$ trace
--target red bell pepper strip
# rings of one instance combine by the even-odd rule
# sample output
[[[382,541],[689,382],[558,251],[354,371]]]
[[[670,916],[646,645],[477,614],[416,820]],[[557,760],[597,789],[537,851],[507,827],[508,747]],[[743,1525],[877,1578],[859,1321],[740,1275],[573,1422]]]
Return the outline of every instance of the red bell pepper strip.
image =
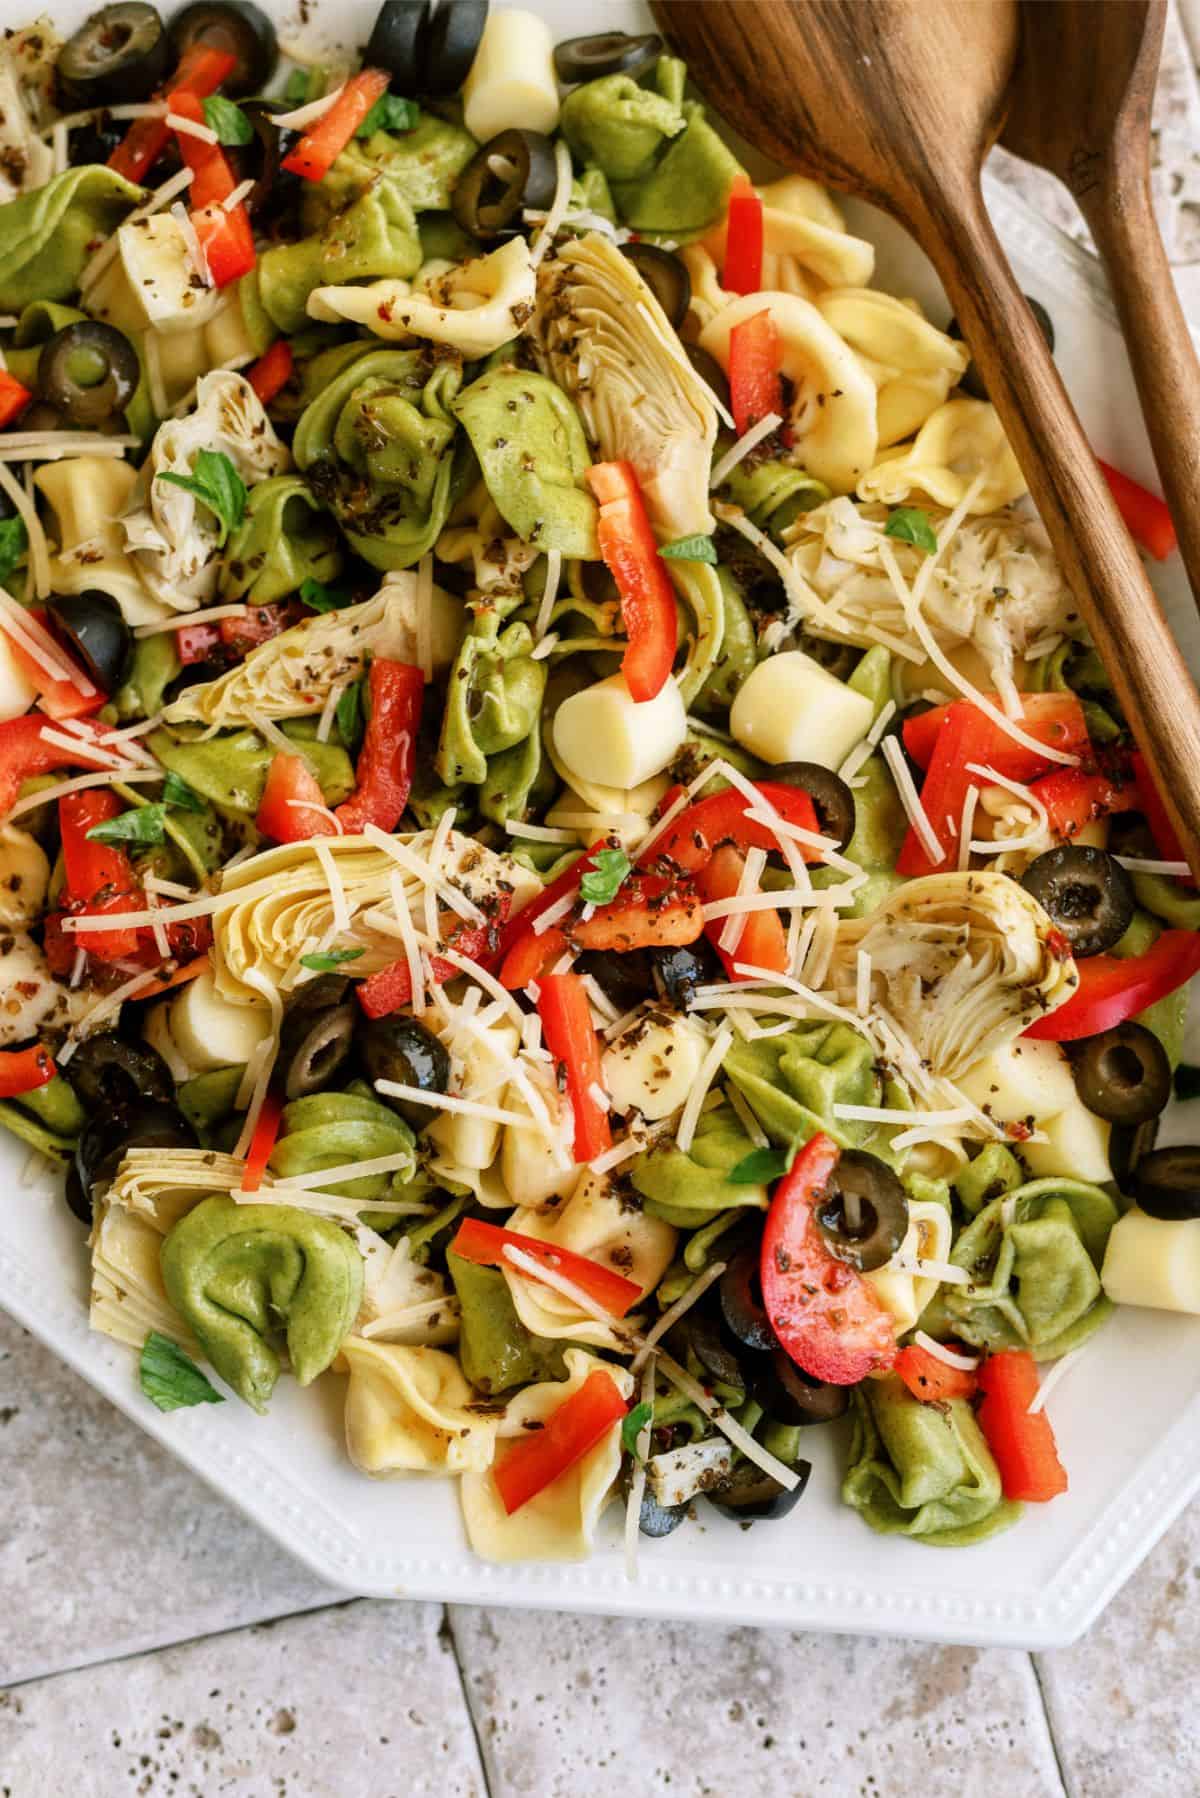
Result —
[[[746,175],[738,175],[732,184],[728,205],[726,240],[721,282],[725,289],[743,295],[759,291],[762,287],[764,236],[763,204]]]
[[[0,820],[8,813],[18,798],[21,786],[26,780],[71,767],[96,767],[77,751],[43,741],[42,731],[50,727],[46,718],[37,713],[29,713],[15,719],[0,721]]]
[[[1187,863],[1174,826],[1155,779],[1147,761],[1140,751],[1135,751],[1130,759],[1136,785],[1139,809],[1144,813],[1161,859]]]
[[[320,785],[301,755],[277,753],[272,760],[255,821],[258,831],[278,843],[291,843],[338,834],[336,825],[326,806]]]
[[[357,987],[357,999],[367,1017],[376,1018],[390,1015],[410,1005],[413,995],[411,975],[406,958],[400,958],[362,980]],[[443,939],[443,946],[473,960],[481,960],[487,953],[507,913],[509,900],[506,894],[502,899],[498,917],[485,924],[469,924],[454,916]],[[443,956],[433,955],[428,962],[433,982],[440,985],[460,975],[463,970]]]
[[[1101,460],[1099,465],[1119,510],[1131,534],[1155,559],[1164,560],[1174,552],[1177,546],[1177,536],[1168,508],[1162,500],[1116,469]]]
[[[787,935],[777,911],[769,909],[745,913],[741,935],[733,951],[723,950],[719,940],[728,920],[724,917],[711,920],[704,928],[731,980],[748,978],[736,972],[736,964],[742,963],[782,974],[788,968]],[[708,902],[731,898],[737,894],[745,864],[743,857],[731,846],[722,846],[696,876],[697,885],[703,899]]]
[[[677,611],[674,588],[658,548],[638,481],[630,462],[597,463],[587,471],[587,481],[600,506],[597,530],[601,554],[614,579],[620,596],[622,620],[628,640],[622,659],[622,674],[636,704],[654,699],[670,677],[677,646]]]
[[[54,678],[12,637],[6,639],[9,652],[23,676],[38,692],[38,708],[55,721],[72,720],[89,716],[102,708],[107,702],[107,696],[89,678],[90,694],[83,694],[72,680]],[[46,616],[39,610],[31,608],[31,616],[44,625]],[[55,645],[62,660],[72,660],[60,646]]]
[[[279,1134],[284,1101],[280,1094],[267,1090],[248,1150],[240,1191],[254,1192],[259,1190]]]
[[[811,1378],[851,1386],[873,1372],[890,1369],[896,1358],[893,1320],[859,1271],[834,1257],[826,1246],[814,1217],[842,1153],[831,1137],[819,1132],[809,1140],[775,1190],[763,1232],[760,1273],[765,1310],[784,1350]]]
[[[155,997],[166,991],[187,983],[210,970],[212,961],[206,953],[170,971],[155,970],[148,975],[144,983],[127,994],[127,999],[136,1002]]]
[[[194,176],[188,196],[191,220],[204,253],[214,285],[220,290],[247,273],[255,266],[253,231],[243,203],[228,209],[224,205],[239,185],[220,145],[207,143],[185,132],[176,132],[180,154]],[[202,100],[185,89],[170,92],[167,102],[172,112],[197,124],[205,124]]]
[[[289,343],[281,337],[246,371],[246,378],[264,407],[281,391],[291,377],[293,366],[293,353]]]
[[[937,1403],[962,1398],[972,1398],[977,1388],[976,1371],[956,1368],[941,1360],[919,1345],[911,1344],[897,1353],[894,1369],[913,1396],[924,1402]]]
[[[1079,985],[1063,1006],[1032,1023],[1023,1034],[1041,1040],[1064,1042],[1092,1036],[1126,1021],[1186,983],[1200,968],[1200,933],[1182,929],[1164,931],[1144,954],[1128,958],[1102,954],[1081,959],[1076,963]]]
[[[219,627],[215,624],[204,623],[196,625],[183,625],[174,631],[177,654],[183,667],[205,661],[222,641]]]
[[[43,1087],[55,1077],[55,1064],[49,1052],[41,1043],[26,1048],[0,1052],[0,1099],[14,1098]]]
[[[601,1055],[586,990],[580,977],[570,973],[545,976],[540,983],[538,1011],[542,1021],[546,1047],[565,1071],[566,1087],[575,1116],[574,1157],[578,1163],[590,1162],[611,1146],[611,1129],[607,1110],[597,1100],[594,1089],[603,1090]]]
[[[531,929],[518,938],[506,956],[499,972],[500,984],[510,991],[521,990],[538,981],[544,972],[548,971],[568,949],[566,936],[561,928],[552,926],[539,934]]]
[[[1044,1503],[1068,1490],[1068,1479],[1059,1457],[1053,1431],[1045,1411],[1030,1413],[1029,1407],[1037,1393],[1039,1382],[1035,1361],[1029,1352],[1009,1350],[990,1355],[980,1371],[977,1384],[985,1397],[976,1415],[1000,1473],[1005,1499]]]
[[[1048,758],[1041,758],[1011,737],[969,700],[957,700],[907,719],[903,728],[905,749],[921,769],[929,768],[942,727],[952,714],[971,711],[978,721],[973,745],[980,759],[1008,778],[1026,781],[1056,765]],[[1021,717],[1015,721],[1026,735],[1059,751],[1085,755],[1090,747],[1082,704],[1073,693],[1023,693]],[[998,694],[985,695],[999,708],[1001,703]]]
[[[535,934],[532,927],[535,920],[569,894],[576,892],[584,874],[597,868],[595,858],[599,852],[619,845],[600,838],[547,885],[540,894],[507,922],[500,934],[495,950],[484,963],[490,970],[503,965],[516,944]]]
[[[1050,827],[1055,835],[1067,841],[1073,840],[1090,824],[1113,813],[1135,808],[1138,798],[1137,789],[1130,775],[1122,773],[1086,772],[1081,768],[1061,768],[1034,781],[1029,790],[1045,807]]]
[[[356,770],[356,791],[336,812],[346,834],[361,833],[368,822],[387,832],[393,831],[402,817],[411,790],[424,689],[424,675],[421,668],[377,657],[372,661],[368,676],[370,712]]]
[[[597,907],[591,917],[570,922],[564,930],[572,945],[583,949],[622,952],[647,947],[682,945],[694,942],[703,933],[704,925],[701,902],[695,890],[674,880],[635,872],[628,878],[613,901]]]
[[[542,1428],[515,1442],[493,1466],[493,1479],[507,1515],[512,1515],[580,1461],[625,1415],[627,1406],[611,1376],[599,1368],[546,1419]]]
[[[646,859],[652,864],[663,860],[693,874],[707,863],[716,847],[729,843],[742,852],[751,847],[777,851],[779,844],[772,829],[747,817],[752,803],[735,787],[703,798],[684,810],[664,834],[652,840]],[[810,795],[801,787],[768,780],[754,783],[767,808],[773,808],[785,822],[818,834],[819,824]],[[821,850],[797,845],[806,861],[820,861]]]
[[[730,338],[728,374],[732,412],[739,437],[769,413],[783,414],[783,406],[778,333],[769,310],[765,308],[733,327]]]
[[[33,396],[30,390],[26,388],[6,369],[0,372],[0,429],[5,429],[13,423],[31,402]]]
[[[319,182],[328,172],[389,86],[391,77],[385,70],[366,68],[346,83],[334,105],[304,135],[282,163],[282,167],[310,181]]]
[[[237,60],[235,55],[201,41],[193,44],[183,55],[169,86],[172,103],[183,91],[201,99],[212,95],[232,72]],[[134,183],[141,184],[168,143],[172,132],[162,117],[135,120],[122,142],[109,157],[107,166]]]
[[[141,897],[130,860],[120,846],[89,840],[88,831],[114,818],[128,808],[115,794],[104,789],[91,789],[62,795],[58,803],[60,829],[65,875],[64,900],[69,910],[74,902],[75,914],[91,915],[140,909]],[[74,937],[75,946],[104,962],[134,958],[140,946],[136,927],[119,927],[109,931],[88,932]]]
[[[593,1259],[536,1238],[477,1219],[465,1219],[451,1245],[451,1252],[479,1266],[511,1267],[504,1254],[505,1247],[518,1250],[553,1273],[569,1280],[616,1317],[624,1317],[641,1298],[643,1289],[640,1285]]]

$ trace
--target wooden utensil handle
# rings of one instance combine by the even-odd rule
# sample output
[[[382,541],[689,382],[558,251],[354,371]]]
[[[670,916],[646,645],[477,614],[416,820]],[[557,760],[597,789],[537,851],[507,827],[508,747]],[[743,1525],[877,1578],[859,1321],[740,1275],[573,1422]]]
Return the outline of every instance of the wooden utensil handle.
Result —
[[[918,233],[936,264],[968,344],[978,362],[1085,623],[1104,662],[1121,703],[1156,776],[1192,871],[1200,878],[1200,699],[1046,346],[988,218],[977,182],[927,193],[925,227]]]
[[[1174,284],[1153,209],[1144,155],[1130,159],[1114,158],[1113,179],[1076,196],[1103,257],[1120,318],[1163,491],[1174,522],[1194,596],[1200,605],[1200,362]]]

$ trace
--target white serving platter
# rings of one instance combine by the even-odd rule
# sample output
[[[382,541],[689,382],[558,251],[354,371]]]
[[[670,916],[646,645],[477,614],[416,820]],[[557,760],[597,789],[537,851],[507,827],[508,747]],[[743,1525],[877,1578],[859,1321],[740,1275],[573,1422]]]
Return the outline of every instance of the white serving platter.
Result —
[[[352,1470],[342,1447],[341,1383],[332,1379],[305,1393],[284,1379],[265,1419],[234,1402],[164,1415],[140,1395],[133,1354],[87,1328],[87,1271],[83,1234],[53,1186],[21,1186],[25,1147],[2,1136],[0,1159],[0,1304],[131,1418],[326,1580],[359,1594],[899,1635],[967,1643],[1046,1647],[1067,1644],[1085,1630],[1200,1486],[1200,1320],[1125,1308],[1100,1332],[1053,1395],[1049,1408],[1070,1479],[1070,1492],[1047,1507],[1029,1507],[1017,1528],[975,1548],[941,1551],[873,1533],[837,1497],[846,1440],[836,1431],[812,1431],[813,1478],[801,1504],[788,1521],[744,1530],[703,1506],[703,1519],[641,1549],[636,1584],[625,1577],[619,1534],[621,1506],[610,1508],[595,1556],[585,1563],[491,1567],[467,1550],[455,1484],[433,1478],[373,1483]],[[1023,285],[1049,308],[1057,328],[1057,362],[1092,442],[1105,458],[1153,488],[1156,479],[1125,351],[1093,259],[993,182],[987,184],[988,205]],[[929,266],[897,228],[867,207],[851,206],[854,227],[881,248],[877,286],[920,298],[940,325],[949,312]],[[584,16],[569,0],[534,0],[560,38],[605,28],[646,29],[649,15],[635,0],[595,0]],[[328,1],[302,32],[317,53],[337,35],[350,44],[366,40],[375,0]],[[1192,666],[1200,670],[1200,624],[1178,559],[1152,573]],[[1160,1141],[1181,1141],[1200,1133],[1200,1102],[1172,1110]],[[83,0],[68,0],[55,12],[59,30],[68,31],[92,8]]]

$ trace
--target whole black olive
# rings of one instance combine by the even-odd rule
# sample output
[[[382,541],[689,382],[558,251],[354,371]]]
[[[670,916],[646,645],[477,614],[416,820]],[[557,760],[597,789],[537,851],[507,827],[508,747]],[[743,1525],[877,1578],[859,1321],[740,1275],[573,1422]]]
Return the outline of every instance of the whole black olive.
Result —
[[[128,127],[105,114],[69,132],[69,164],[75,167],[106,163],[123,138]]]
[[[1086,1107],[1101,1119],[1133,1127],[1161,1114],[1171,1095],[1172,1078],[1169,1060],[1161,1042],[1150,1030],[1134,1022],[1126,1022],[1078,1044],[1071,1061],[1078,1093]]]
[[[749,1349],[760,1352],[773,1349],[778,1341],[764,1308],[759,1277],[760,1257],[757,1245],[750,1245],[740,1250],[729,1263],[721,1277],[719,1285],[720,1304],[725,1325],[735,1339]]]
[[[133,634],[116,601],[109,595],[97,589],[87,589],[76,595],[53,595],[46,604],[46,625],[59,641],[82,665],[99,688],[108,695],[116,692],[127,678],[134,652]]]
[[[1055,346],[1055,329],[1050,315],[1042,303],[1027,293],[1024,297],[1041,331],[1049,350],[1053,353]],[[985,402],[990,398],[981,374],[973,361],[960,381],[960,391],[974,398]],[[962,341],[963,334],[957,320],[953,317],[947,327],[947,335],[956,340]]]
[[[629,74],[642,68],[662,52],[663,40],[656,32],[636,36],[614,31],[565,41],[554,49],[554,65],[559,81],[568,86],[615,74]]]
[[[523,208],[547,208],[553,199],[557,177],[554,147],[550,138],[535,131],[511,128],[500,133],[481,148],[458,176],[451,201],[454,217],[466,233],[487,241],[521,228]]]
[[[697,987],[723,978],[715,952],[704,937],[691,944],[660,948],[650,952],[654,973],[669,1003],[679,1010],[687,1011],[694,1001]]]
[[[707,1491],[704,1496],[725,1516],[736,1522],[775,1520],[788,1516],[805,1492],[812,1469],[807,1459],[793,1463],[792,1471],[799,1475],[798,1485],[790,1491],[750,1461],[740,1461],[721,1484]]]
[[[687,314],[692,292],[690,273],[680,257],[669,251],[645,242],[631,242],[621,246],[621,253],[632,263],[655,297],[671,325],[678,330]]]
[[[62,47],[58,55],[57,78],[65,98],[89,107],[148,99],[162,83],[168,71],[170,49],[162,20],[155,8],[141,0],[120,0],[91,15]]]
[[[362,1014],[354,1001],[319,1010],[298,1010],[288,1013],[281,1035],[280,1050],[286,1099],[293,1100],[326,1090],[344,1066],[352,1051],[357,1023]]]
[[[44,343],[38,360],[37,387],[43,400],[63,413],[72,425],[93,429],[125,410],[133,398],[141,377],[137,353],[129,339],[113,326],[89,319],[67,325]]]
[[[900,1247],[908,1228],[908,1200],[900,1180],[887,1164],[863,1150],[844,1150],[815,1210],[815,1221],[832,1255],[865,1273],[884,1266]]]
[[[653,965],[649,952],[645,950],[623,952],[608,950],[584,950],[576,958],[573,969],[581,975],[590,975],[604,994],[622,1015],[653,995]]]
[[[1153,1217],[1170,1221],[1200,1218],[1200,1145],[1176,1145],[1154,1151],[1141,1159],[1133,1174],[1133,1190],[1142,1211]]]
[[[856,826],[856,806],[853,792],[838,774],[816,763],[804,762],[790,762],[772,766],[768,772],[769,779],[798,787],[808,793],[813,803],[819,832],[833,840],[838,851],[844,850],[853,836]]]
[[[276,183],[291,190],[288,172],[281,173],[280,164],[284,149],[284,132],[274,123],[274,113],[282,108],[278,102],[254,97],[242,103],[241,110],[254,131],[254,141],[245,145],[228,147],[225,152],[239,182],[252,177],[255,183],[243,202],[251,216],[260,216],[275,198]]]
[[[103,1032],[84,1039],[64,1066],[62,1072],[88,1112],[104,1113],[109,1119],[115,1111],[128,1111],[142,1101],[170,1103],[174,1097],[175,1087],[169,1068],[161,1055],[145,1042],[129,1042],[112,1033]]]
[[[487,18],[488,0],[438,0],[427,29],[423,51],[420,85],[421,93],[436,97],[447,98],[457,93],[465,80],[480,44]]]
[[[1121,939],[1133,917],[1135,897],[1129,875],[1115,858],[1102,849],[1067,843],[1040,855],[1026,869],[1020,884],[1037,899],[1058,929],[1066,936],[1076,958],[1103,953]]]
[[[834,1421],[848,1411],[850,1388],[812,1379],[793,1362],[782,1347],[777,1345],[772,1351],[766,1368],[755,1381],[754,1394],[770,1421],[789,1427],[814,1425]]]
[[[367,1021],[360,1033],[360,1055],[367,1074],[372,1083],[382,1080],[430,1092],[443,1093],[449,1088],[450,1058],[445,1046],[426,1027],[405,1013]],[[433,1114],[432,1109],[417,1102],[384,1094],[390,1104],[415,1126],[422,1127]]]
[[[275,29],[270,19],[250,0],[195,0],[172,18],[167,32],[177,62],[194,45],[202,42],[237,58],[234,68],[221,84],[224,93],[232,97],[261,93],[273,75],[279,58]]]
[[[363,57],[363,66],[382,69],[390,75],[393,85],[410,95],[420,91],[425,38],[431,9],[429,0],[385,0],[376,17]]]
[[[697,345],[685,342],[683,347],[689,362],[726,411],[730,411],[731,399],[728,380],[720,364],[712,354]]]
[[[91,1118],[81,1134],[75,1152],[75,1164],[83,1190],[90,1195],[95,1185],[111,1180],[126,1150],[134,1148],[191,1148],[199,1146],[198,1138],[190,1122],[176,1105],[159,1100],[142,1100],[127,1109],[102,1112]]]
[[[1128,1188],[1142,1160],[1155,1148],[1161,1118],[1154,1117],[1139,1125],[1131,1127],[1115,1124],[1110,1133],[1107,1153],[1114,1181],[1123,1190]]]
[[[689,1347],[709,1375],[725,1386],[745,1390],[745,1380],[736,1354],[723,1342],[718,1324],[699,1307],[694,1307],[669,1335],[684,1354]]]
[[[662,1505],[647,1488],[643,1494],[639,1516],[639,1530],[642,1535],[656,1539],[669,1535],[687,1519],[689,1507],[685,1504],[670,1506]]]
[[[64,1197],[69,1210],[81,1223],[90,1228],[93,1222],[93,1211],[90,1197],[84,1188],[74,1161],[67,1168],[65,1179]]]

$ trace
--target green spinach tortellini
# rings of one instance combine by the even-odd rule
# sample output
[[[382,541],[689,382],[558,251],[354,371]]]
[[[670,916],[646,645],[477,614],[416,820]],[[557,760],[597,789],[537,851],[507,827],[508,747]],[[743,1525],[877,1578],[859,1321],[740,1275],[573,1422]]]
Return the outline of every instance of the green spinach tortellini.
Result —
[[[364,348],[305,409],[295,433],[292,453],[314,492],[335,516],[356,553],[378,570],[409,568],[431,549],[444,524],[452,502],[454,420],[450,408],[461,384],[461,363],[456,355],[431,356],[426,349],[403,350]]]
[[[255,1411],[264,1412],[280,1373],[280,1360],[274,1338],[284,1330],[290,1365],[301,1385],[308,1385],[330,1365],[357,1315],[363,1290],[362,1257],[352,1238],[331,1221],[291,1207],[265,1204],[240,1205],[228,1198],[216,1196],[203,1200],[166,1234],[161,1249],[162,1278],[171,1303],[189,1326],[215,1370]]]
[[[1109,1315],[1113,1306],[1102,1293],[1099,1271],[1118,1208],[1100,1187],[1052,1175],[1029,1182],[987,1204],[957,1238],[949,1259],[972,1274],[970,1285],[942,1285],[920,1320],[922,1329],[939,1338],[952,1336],[989,1350],[1028,1349],[1041,1361],[1056,1359],[1085,1340]]]
[[[490,495],[500,513],[523,541],[571,558],[596,559],[599,553],[596,537],[597,505],[583,484],[591,461],[583,426],[573,403],[554,382],[542,375],[501,364],[460,392],[452,409],[469,436]]]
[[[613,74],[577,86],[562,103],[561,130],[577,160],[599,169],[608,182],[631,179],[649,170],[662,145],[686,130],[686,120],[681,107],[672,99],[641,86],[631,75]]]
[[[844,1023],[802,1024],[782,1035],[748,1042],[736,1039],[724,1058],[724,1074],[738,1089],[773,1142],[785,1146],[806,1141],[818,1131],[825,1131],[845,1147],[859,1146],[873,1127],[835,1118],[834,1104],[879,1105],[881,1088],[874,1052],[866,1039]]]
[[[62,171],[43,186],[0,206],[0,311],[17,314],[34,301],[63,301],[76,292],[80,275],[93,249],[113,236],[127,213],[144,198],[144,190],[102,165],[85,165]]]
[[[257,296],[275,326],[284,333],[300,330],[307,322],[307,297],[318,287],[390,277],[408,278],[416,273],[422,262],[421,245],[413,208],[395,185],[382,181],[339,212],[332,214],[322,228],[293,243],[276,244],[262,253],[257,265]]]
[[[705,714],[726,714],[741,686],[757,664],[757,638],[753,623],[746,608],[737,578],[731,570],[722,566],[717,569],[724,612],[724,625],[719,652],[693,704],[693,709]]]
[[[163,727],[150,736],[148,744],[166,769],[179,775],[196,792],[223,812],[253,815],[258,811],[275,749],[250,728],[213,736],[176,733]],[[314,720],[288,720],[282,727],[314,768],[326,804],[334,807],[349,797],[355,786],[354,765],[340,743],[316,741]]]
[[[635,1188],[643,1197],[647,1213],[681,1229],[696,1229],[709,1223],[719,1214],[746,1205],[766,1209],[768,1188],[762,1184],[732,1182],[728,1176],[754,1147],[732,1106],[719,1105],[704,1113],[698,1123],[690,1150],[683,1152],[675,1142],[667,1137],[632,1160],[630,1177]]]
[[[224,599],[244,599],[253,605],[268,605],[298,591],[305,580],[312,579],[326,585],[336,579],[343,565],[337,533],[304,480],[294,475],[268,477],[250,490],[242,523],[231,537],[223,567],[221,592]]]
[[[417,1160],[413,1130],[388,1106],[373,1097],[365,1086],[363,1092],[323,1092],[293,1100],[283,1108],[279,1135],[268,1165],[277,1178],[289,1180],[327,1168],[389,1156],[408,1155],[407,1163],[395,1171],[371,1174],[341,1182],[328,1188],[335,1195],[358,1201],[380,1201],[411,1180],[416,1171]],[[388,1214],[380,1213],[386,1229],[393,1220]]]
[[[424,111],[412,129],[398,135],[380,131],[363,140],[353,139],[321,182],[304,183],[301,199],[301,223],[306,232],[318,231],[363,193],[387,189],[394,200],[401,198],[414,213],[448,210],[457,177],[476,152],[476,141],[459,125]]]
[[[472,1386],[489,1397],[534,1381],[564,1377],[563,1343],[532,1334],[520,1321],[504,1274],[499,1270],[476,1265],[450,1252],[445,1259],[461,1308],[458,1352],[462,1369]]]
[[[854,1430],[841,1496],[879,1533],[907,1535],[932,1546],[959,1546],[981,1541],[1018,1521],[1022,1507],[1003,1498],[999,1472],[969,1403],[961,1399],[933,1405],[915,1399],[895,1374],[864,1381],[854,1394]]]
[[[499,609],[490,607],[479,610],[451,668],[436,764],[437,776],[449,786],[461,782],[480,786],[488,777],[490,758],[524,743],[538,721],[547,678],[545,662],[532,659],[533,637],[528,625],[518,621],[502,628]]]

